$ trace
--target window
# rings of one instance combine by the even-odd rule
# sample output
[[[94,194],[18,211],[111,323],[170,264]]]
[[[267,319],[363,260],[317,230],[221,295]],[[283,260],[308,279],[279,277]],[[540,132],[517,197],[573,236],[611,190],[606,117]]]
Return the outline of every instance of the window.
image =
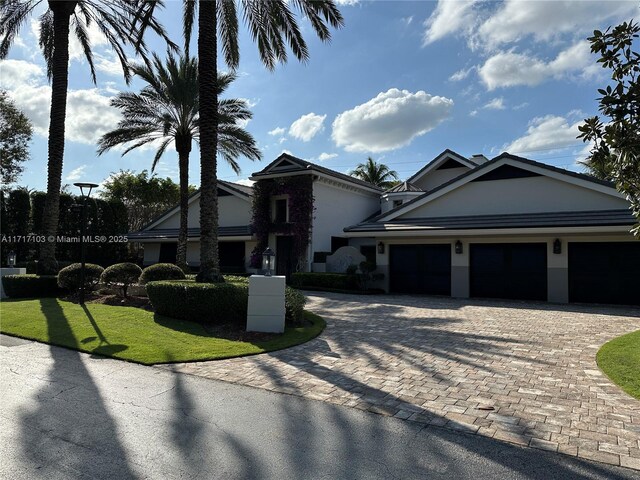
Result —
[[[287,199],[275,199],[274,216],[274,223],[286,223],[288,219],[287,216]]]
[[[393,208],[395,208],[401,206],[403,204],[403,200],[394,200],[393,203]]]

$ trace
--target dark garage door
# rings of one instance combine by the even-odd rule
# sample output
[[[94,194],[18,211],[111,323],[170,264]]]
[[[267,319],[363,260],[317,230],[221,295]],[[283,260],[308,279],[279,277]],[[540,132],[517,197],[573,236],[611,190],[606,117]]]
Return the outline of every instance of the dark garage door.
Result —
[[[470,296],[475,297],[533,300],[547,300],[547,245],[543,243],[519,243],[515,244],[470,244]]]
[[[390,291],[396,293],[414,293],[440,295],[451,295],[451,246],[447,244],[424,244],[422,245],[390,245]]]
[[[640,284],[638,277],[640,270],[640,242],[622,242],[618,243],[590,242],[585,243],[577,242],[568,242],[569,301],[574,302],[640,305]]]

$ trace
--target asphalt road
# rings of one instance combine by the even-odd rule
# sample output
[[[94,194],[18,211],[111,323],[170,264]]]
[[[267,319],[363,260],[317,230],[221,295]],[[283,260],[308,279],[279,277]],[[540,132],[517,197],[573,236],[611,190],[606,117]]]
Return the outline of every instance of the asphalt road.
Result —
[[[487,479],[640,478],[640,472],[579,460],[572,457],[525,448],[434,427],[424,427],[403,421],[311,400],[179,374],[170,371],[91,356],[59,348],[0,336],[1,423],[0,428],[0,478],[9,479],[196,479]]]

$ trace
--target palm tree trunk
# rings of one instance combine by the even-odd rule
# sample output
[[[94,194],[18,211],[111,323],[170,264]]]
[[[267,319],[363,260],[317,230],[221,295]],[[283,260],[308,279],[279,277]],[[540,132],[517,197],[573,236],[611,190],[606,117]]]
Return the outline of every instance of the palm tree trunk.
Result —
[[[176,265],[188,274],[187,255],[188,229],[188,211],[189,189],[188,174],[190,147],[191,140],[189,138],[189,144],[188,149],[183,145],[178,146],[178,140],[176,137],[176,144],[178,148],[179,164],[180,198],[180,222],[176,260]]]
[[[70,16],[73,12],[77,2],[58,2],[50,1],[49,5],[54,15],[54,48],[52,56],[52,92],[50,121],[48,137],[48,165],[47,192],[43,214],[43,220],[44,234],[55,241],[47,241],[41,245],[39,260],[39,270],[41,274],[55,274],[58,270],[58,265],[55,256],[56,238],[59,216],[59,203],[64,154],[66,105],[68,82],[69,42],[69,34]]]
[[[218,95],[217,90],[217,35],[216,2],[205,0],[199,0],[198,21],[199,30],[198,41],[199,68],[200,134],[201,192],[200,201],[200,270],[196,281],[210,283],[223,281],[219,267],[218,244],[218,223],[217,166]]]

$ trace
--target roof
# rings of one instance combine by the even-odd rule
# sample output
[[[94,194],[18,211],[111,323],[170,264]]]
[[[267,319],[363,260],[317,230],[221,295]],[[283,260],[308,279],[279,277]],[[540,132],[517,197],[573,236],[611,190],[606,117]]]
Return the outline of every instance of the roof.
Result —
[[[405,181],[385,191],[385,193],[389,193],[410,192],[422,192],[424,191],[412,183]]]
[[[270,175],[274,175],[280,173],[294,172],[303,169],[319,172],[324,174],[341,180],[347,182],[383,192],[381,188],[371,183],[359,179],[321,166],[301,159],[286,153],[282,153],[282,154],[262,170],[254,173],[250,177],[258,177]],[[279,169],[276,171],[269,171],[275,166],[284,159],[298,166],[285,169]]]
[[[456,162],[461,163],[461,166],[465,166],[472,169],[477,166],[477,162],[466,158],[454,151],[449,149],[446,149],[432,160],[426,165],[408,179],[408,181],[414,181],[422,176],[433,168],[437,164],[438,164],[448,157],[453,158]]]
[[[513,160],[546,170],[575,178],[602,186],[608,187],[615,190],[615,185],[614,183],[598,179],[592,176],[571,171],[521,157],[510,154],[508,152],[504,152],[489,161],[474,168],[411,200],[398,207],[378,216],[376,219],[381,219],[401,210],[406,210],[406,208],[438,193],[455,183],[490,168],[502,160],[507,159]]]
[[[626,209],[617,209],[615,210],[583,211],[517,214],[481,215],[441,217],[418,218],[384,222],[366,222],[343,229],[347,232],[377,232],[421,230],[440,230],[453,229],[457,230],[472,229],[488,229],[530,227],[562,227],[601,226],[623,226],[635,224],[635,219],[630,210]]]
[[[128,237],[129,241],[156,239],[158,240],[167,239],[178,239],[179,228],[170,228],[168,229],[142,230],[135,232],[129,232]],[[218,227],[218,237],[224,237],[249,236],[252,234],[250,225],[244,225],[240,226]],[[188,237],[200,237],[200,227],[188,228]]]

